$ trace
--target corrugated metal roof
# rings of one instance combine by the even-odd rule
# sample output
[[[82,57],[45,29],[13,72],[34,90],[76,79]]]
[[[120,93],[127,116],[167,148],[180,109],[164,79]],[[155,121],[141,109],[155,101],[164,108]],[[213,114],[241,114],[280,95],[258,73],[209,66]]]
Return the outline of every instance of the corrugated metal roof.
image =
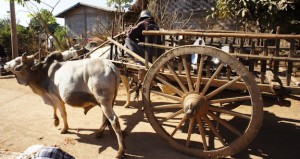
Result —
[[[92,5],[80,2],[78,2],[78,3],[72,6],[57,14],[55,17],[64,18],[65,14],[66,14],[71,11],[79,7],[84,6],[85,6],[101,10],[109,12],[113,12],[117,10],[113,8],[109,8],[97,6]]]

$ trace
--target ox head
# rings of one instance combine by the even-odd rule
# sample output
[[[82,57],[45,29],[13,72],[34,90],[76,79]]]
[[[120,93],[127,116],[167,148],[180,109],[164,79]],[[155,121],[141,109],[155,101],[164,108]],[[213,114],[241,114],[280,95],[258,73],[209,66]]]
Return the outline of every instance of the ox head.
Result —
[[[34,66],[37,61],[34,57],[38,54],[27,56],[25,52],[21,57],[18,57],[8,62],[4,65],[4,69],[11,72],[16,76],[18,83],[23,85],[27,85],[33,72],[32,70],[32,66]]]
[[[55,60],[60,62],[63,61],[64,61],[62,53],[58,51],[54,51],[52,52],[48,55],[45,57],[43,61],[36,61],[32,67],[31,68],[32,70],[36,70],[40,67],[46,68],[50,66],[50,64],[52,64]]]

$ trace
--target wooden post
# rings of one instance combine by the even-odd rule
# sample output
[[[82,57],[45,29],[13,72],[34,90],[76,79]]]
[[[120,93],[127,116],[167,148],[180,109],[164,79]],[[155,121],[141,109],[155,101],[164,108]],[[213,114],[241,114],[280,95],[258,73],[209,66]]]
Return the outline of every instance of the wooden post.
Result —
[[[114,35],[112,34],[114,34],[115,20],[114,18],[112,29],[111,37],[113,40]],[[111,43],[110,56],[110,60],[112,60],[113,52],[113,43]]]
[[[145,66],[147,70],[149,67],[148,63],[149,61],[149,47],[145,47],[145,58],[144,56],[145,60]],[[148,43],[149,41],[149,37],[147,36],[145,36],[145,42]]]
[[[11,35],[12,51],[12,59],[16,58],[16,56],[17,58],[19,54],[18,51],[18,44],[17,33],[16,24],[15,9],[14,0],[10,0],[10,17],[11,31]]]
[[[149,58],[152,58],[152,63],[156,60],[158,56],[157,52],[157,48],[156,47],[152,47],[153,52],[152,57]],[[157,44],[157,40],[158,36],[154,36],[154,40],[153,38],[154,42],[153,40],[154,44]]]
[[[241,54],[245,51],[243,51],[244,49],[243,44],[244,46],[244,39],[241,38],[240,41],[239,53]]]
[[[279,56],[280,46],[280,39],[276,39],[275,41],[276,41],[275,51],[275,55],[273,56]],[[279,71],[279,61],[274,61],[273,72],[274,70],[274,76],[277,76]],[[280,28],[278,25],[276,33],[277,34],[281,33],[280,32]]]
[[[231,74],[231,67],[228,65],[227,64],[226,70],[226,74],[227,80],[230,80]],[[233,43],[229,43],[229,53],[234,53]]]
[[[292,70],[293,66],[293,62],[288,62],[287,72],[286,76],[286,80],[287,86],[289,86],[291,81]],[[294,57],[295,44],[295,40],[293,39],[291,39],[290,42],[290,51],[288,57],[292,58],[293,57]]]
[[[244,40],[242,37],[240,40],[239,53],[239,54],[243,54],[244,52]],[[239,61],[244,64],[244,62],[242,62],[246,59],[243,58],[239,58]]]
[[[214,40],[213,41],[213,37],[211,37],[210,44],[211,45],[212,45]]]
[[[123,16],[122,19],[122,31],[125,32],[125,24]],[[122,45],[126,44],[125,43],[125,39],[123,37],[122,39]],[[121,55],[123,58],[124,56],[124,51],[122,48]]]
[[[253,73],[254,71],[254,63],[255,63],[253,59],[249,59],[249,71]],[[255,54],[255,42],[251,41],[251,49],[250,54],[253,55]]]
[[[267,61],[265,60],[261,60],[261,83],[263,84],[266,78],[266,71]],[[264,39],[263,46],[263,56],[267,56],[268,54],[268,44],[267,42],[269,41],[265,40]]]

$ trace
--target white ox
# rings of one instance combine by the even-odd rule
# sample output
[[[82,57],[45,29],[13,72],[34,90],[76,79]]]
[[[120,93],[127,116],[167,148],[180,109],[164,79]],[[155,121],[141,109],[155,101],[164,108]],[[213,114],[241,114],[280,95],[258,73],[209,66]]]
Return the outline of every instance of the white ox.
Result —
[[[116,97],[119,84],[120,74],[119,70],[110,62],[97,58],[72,61],[60,62],[58,60],[63,58],[61,53],[55,53],[45,58],[45,62],[40,62],[35,59],[33,55],[29,56],[23,55],[22,57],[18,57],[6,63],[5,69],[14,73],[19,84],[23,85],[27,85],[31,88],[33,92],[41,96],[46,104],[53,106],[54,112],[54,125],[59,126],[59,120],[57,116],[57,107],[60,111],[64,125],[60,133],[66,133],[69,127],[68,125],[65,104],[76,107],[81,107],[85,109],[85,113],[91,108],[97,105],[101,107],[102,111],[102,123],[98,135],[101,136],[109,121],[117,137],[119,148],[118,153],[116,157],[122,157],[124,153],[124,146],[122,134],[118,119],[113,109],[113,104]]]

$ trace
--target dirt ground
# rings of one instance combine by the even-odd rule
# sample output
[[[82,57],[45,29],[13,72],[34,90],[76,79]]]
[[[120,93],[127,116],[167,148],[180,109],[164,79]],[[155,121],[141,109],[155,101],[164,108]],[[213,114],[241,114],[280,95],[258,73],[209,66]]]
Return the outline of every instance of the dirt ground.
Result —
[[[34,144],[42,144],[50,146],[58,146],[78,159],[110,159],[115,156],[118,148],[116,138],[112,136],[109,130],[105,131],[103,138],[95,138],[94,134],[100,125],[100,119],[99,115],[100,108],[96,107],[89,111],[88,115],[84,115],[83,109],[67,107],[68,118],[70,129],[68,134],[60,134],[61,123],[58,127],[53,126],[52,112],[52,108],[44,104],[40,97],[32,93],[29,87],[19,85],[14,77],[0,77],[0,159],[11,159],[18,154]],[[292,159],[299,158],[300,154],[300,96],[290,95],[279,105],[277,101],[273,96],[264,96],[264,120],[262,128],[252,143],[245,149],[231,158],[245,159],[249,158],[258,159],[264,158],[275,159]],[[122,108],[126,95],[122,84],[116,100],[115,111],[119,117],[122,129],[127,132],[125,143],[127,147],[126,154],[127,159],[143,158],[148,159],[191,159],[193,157],[180,153],[173,149],[155,133],[141,110],[142,102],[135,102],[130,109],[126,109]]]

